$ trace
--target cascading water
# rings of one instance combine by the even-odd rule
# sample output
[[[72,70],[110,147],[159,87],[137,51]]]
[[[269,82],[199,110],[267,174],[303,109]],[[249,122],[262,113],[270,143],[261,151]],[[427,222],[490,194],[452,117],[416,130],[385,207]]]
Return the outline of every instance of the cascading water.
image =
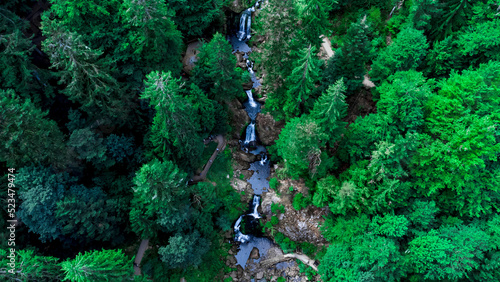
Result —
[[[240,216],[234,225],[235,241],[240,242],[239,250],[236,256],[237,263],[244,268],[249,257],[251,250],[256,246],[259,250],[261,256],[266,254],[272,243],[269,239],[250,234],[244,234],[241,229],[244,224],[246,233],[256,229],[260,229],[260,220],[261,216],[258,212],[258,208],[260,204],[261,195],[269,186],[268,178],[270,173],[270,165],[267,160],[266,149],[262,146],[256,146],[257,141],[256,126],[256,118],[261,109],[261,104],[253,98],[252,90],[246,90],[248,101],[244,104],[247,112],[252,122],[247,126],[246,131],[245,139],[242,143],[242,148],[248,152],[249,148],[254,149],[249,153],[261,156],[261,160],[251,163],[249,168],[254,172],[248,181],[254,191],[254,195],[248,213]],[[239,29],[236,36],[230,37],[234,52],[241,52],[245,53],[244,58],[248,58],[248,54],[252,49],[244,42],[251,37],[251,18],[252,14],[259,5],[259,0],[255,5],[242,13],[240,20]],[[252,62],[247,59],[246,64],[252,79],[254,88],[259,86],[260,82],[255,75]]]

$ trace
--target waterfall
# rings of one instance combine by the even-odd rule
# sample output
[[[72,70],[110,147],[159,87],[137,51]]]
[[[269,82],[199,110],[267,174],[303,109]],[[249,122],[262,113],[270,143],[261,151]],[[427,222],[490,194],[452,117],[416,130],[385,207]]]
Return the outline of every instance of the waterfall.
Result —
[[[253,208],[253,212],[250,214],[249,215],[254,217],[256,219],[261,218],[257,210],[259,205],[260,205],[260,197],[258,195],[254,195],[252,204]]]
[[[246,130],[246,137],[244,143],[245,145],[249,145],[252,142],[256,141],[255,127],[255,123],[252,121],[248,126]]]
[[[243,234],[240,230],[241,222],[244,215],[241,215],[238,219],[234,226],[235,240],[240,242],[243,243],[247,242],[250,240],[250,236],[248,235]]]
[[[240,21],[238,36],[238,41],[242,41],[250,39],[251,35],[251,18],[252,12],[256,11],[255,10],[255,7],[251,7],[244,11],[241,16]]]
[[[261,161],[260,159],[260,164],[263,165],[264,165],[267,160],[267,155],[265,154],[260,155],[262,156]]]
[[[245,91],[248,97],[250,106],[253,108],[257,107],[257,103],[255,101],[253,97],[252,91],[251,90],[247,90]]]

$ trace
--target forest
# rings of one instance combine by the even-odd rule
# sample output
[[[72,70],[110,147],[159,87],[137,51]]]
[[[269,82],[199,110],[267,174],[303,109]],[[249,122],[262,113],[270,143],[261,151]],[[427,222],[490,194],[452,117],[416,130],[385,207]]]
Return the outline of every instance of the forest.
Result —
[[[3,0],[0,4],[0,263],[0,281],[325,281],[500,281],[500,1],[490,0]],[[238,258],[250,246],[242,264]],[[270,248],[251,247],[259,242]]]

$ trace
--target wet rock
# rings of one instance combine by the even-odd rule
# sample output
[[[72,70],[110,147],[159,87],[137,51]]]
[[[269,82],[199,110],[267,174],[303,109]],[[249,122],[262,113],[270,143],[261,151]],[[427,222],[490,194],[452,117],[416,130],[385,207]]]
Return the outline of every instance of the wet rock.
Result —
[[[279,203],[282,201],[281,200],[274,191],[270,191],[262,194],[262,201],[261,205],[263,214],[270,216],[272,215],[271,210],[271,204],[274,203]]]
[[[283,121],[278,122],[268,113],[264,114],[260,113],[256,119],[256,129],[262,144],[265,146],[273,145],[278,138],[282,128],[285,126]]]
[[[191,75],[193,69],[197,60],[196,56],[199,52],[199,47],[201,47],[202,43],[201,41],[196,41],[189,44],[188,45],[184,56],[182,60],[183,68],[184,72],[185,72],[190,75]]]
[[[244,57],[244,53],[242,52],[236,52],[235,54],[237,61],[237,67],[239,67],[245,70],[247,69],[246,59]]]
[[[246,191],[251,189],[251,187],[249,183],[245,181],[238,178],[234,178],[231,185],[236,190],[241,192],[242,191]]]
[[[228,108],[232,115],[232,117],[231,126],[234,128],[232,137],[235,139],[240,140],[243,133],[246,127],[246,125],[250,123],[250,119],[243,106],[237,99],[235,99],[228,104]]]
[[[254,247],[251,252],[250,254],[250,258],[253,259],[258,259],[260,258],[259,249],[256,247]]]

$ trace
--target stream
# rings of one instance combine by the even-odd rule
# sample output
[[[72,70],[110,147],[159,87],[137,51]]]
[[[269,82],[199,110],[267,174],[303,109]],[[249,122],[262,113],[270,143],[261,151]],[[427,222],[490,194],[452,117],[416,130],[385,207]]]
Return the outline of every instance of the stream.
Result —
[[[254,247],[259,248],[260,258],[266,255],[273,242],[266,238],[260,237],[262,234],[260,223],[261,216],[257,210],[260,204],[261,198],[261,194],[268,191],[270,170],[270,163],[268,160],[266,148],[260,145],[256,130],[256,119],[261,109],[262,104],[255,100],[253,96],[252,90],[245,90],[248,99],[244,104],[245,109],[251,121],[245,131],[244,139],[240,140],[241,149],[248,153],[261,156],[260,160],[250,164],[249,170],[254,172],[252,177],[246,181],[251,184],[254,194],[247,213],[240,216],[234,226],[234,240],[240,243],[239,249],[236,255],[237,265],[240,265],[244,269],[251,252]],[[240,19],[238,32],[229,38],[229,40],[233,48],[233,53],[239,52],[243,52],[246,60],[247,70],[249,71],[253,84],[252,89],[261,85],[255,74],[253,67],[253,63],[248,58],[248,54],[252,51],[247,42],[251,36],[251,22],[252,14],[260,6],[260,1],[256,1],[255,5],[243,11]],[[244,223],[245,231],[242,230]]]

